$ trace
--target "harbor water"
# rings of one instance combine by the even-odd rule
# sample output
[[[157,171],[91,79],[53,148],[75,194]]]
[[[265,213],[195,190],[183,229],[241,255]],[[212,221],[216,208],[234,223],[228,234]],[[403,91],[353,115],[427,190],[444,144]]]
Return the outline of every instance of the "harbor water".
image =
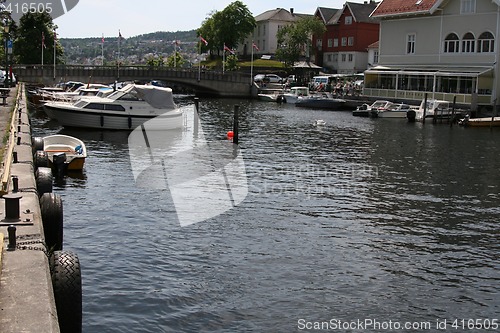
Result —
[[[63,129],[40,112],[33,115],[34,136],[62,133],[78,137],[86,143],[89,154],[83,174],[58,180],[53,190],[62,196],[64,207],[64,249],[78,253],[82,269],[83,289],[83,331],[87,333],[118,332],[237,332],[350,331],[385,332],[398,330],[440,332],[446,331],[470,332],[480,323],[491,332],[498,331],[500,307],[500,204],[500,131],[427,123],[408,123],[403,119],[376,119],[353,117],[350,112],[312,110],[257,101],[204,99],[199,101],[201,126],[207,141],[227,142],[226,134],[232,127],[234,105],[240,105],[240,145],[249,192],[243,202],[230,210],[201,222],[181,227],[169,189],[136,185],[128,145],[128,132]],[[177,100],[186,110],[188,124],[193,116],[193,99],[185,98]],[[315,125],[315,120],[324,120],[324,125]],[[192,202],[193,210],[201,203]]]

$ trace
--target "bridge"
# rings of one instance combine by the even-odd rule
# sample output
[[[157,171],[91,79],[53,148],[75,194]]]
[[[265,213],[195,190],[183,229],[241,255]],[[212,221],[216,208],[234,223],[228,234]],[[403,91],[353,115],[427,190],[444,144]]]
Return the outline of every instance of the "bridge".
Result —
[[[57,65],[54,70],[54,65],[17,65],[13,67],[13,71],[18,81],[22,81],[28,84],[35,84],[52,85],[59,82],[76,81],[108,84],[118,81],[140,81],[161,80],[171,84],[188,87],[198,95],[207,95],[211,96],[247,98],[257,95],[257,87],[253,84],[249,74],[238,72],[224,72],[200,69],[153,68],[146,66],[89,66],[67,65]]]

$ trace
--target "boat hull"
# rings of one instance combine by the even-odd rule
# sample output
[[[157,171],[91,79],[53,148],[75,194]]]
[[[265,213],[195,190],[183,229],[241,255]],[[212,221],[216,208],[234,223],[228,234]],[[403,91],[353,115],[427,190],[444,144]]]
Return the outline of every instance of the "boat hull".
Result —
[[[47,155],[50,167],[56,167],[53,163],[55,154],[65,154],[66,160],[65,164],[68,171],[81,171],[84,167],[87,154],[85,143],[78,139],[70,136],[57,134],[49,136],[43,138],[44,145],[43,149]]]
[[[500,127],[500,117],[494,117],[492,120],[492,117],[486,117],[482,118],[478,118],[468,119],[462,123],[464,124],[464,125],[468,127]]]
[[[407,110],[403,111],[384,111],[378,112],[378,114],[377,116],[381,118],[406,118],[407,116]]]
[[[320,109],[337,110],[341,110],[343,109],[345,104],[345,100],[340,100],[316,98],[303,98],[305,99],[300,99],[294,104],[299,107],[315,108]]]
[[[149,115],[133,115],[125,113],[98,112],[79,110],[68,109],[57,107],[50,105],[45,105],[45,112],[50,118],[58,121],[62,126],[69,127],[81,127],[99,129],[132,130],[147,121],[152,119],[156,119],[155,123],[155,128],[150,129],[164,130],[181,128],[183,125],[183,112],[178,109],[171,110],[159,115],[155,114]]]

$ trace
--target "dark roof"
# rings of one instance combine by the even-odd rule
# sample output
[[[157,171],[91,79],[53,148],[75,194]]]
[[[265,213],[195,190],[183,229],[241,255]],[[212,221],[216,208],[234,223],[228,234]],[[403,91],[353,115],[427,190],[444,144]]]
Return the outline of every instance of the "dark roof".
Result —
[[[338,24],[340,19],[346,8],[350,11],[352,15],[355,22],[363,22],[376,23],[375,19],[371,18],[370,15],[375,9],[377,7],[377,3],[373,1],[362,3],[346,2],[342,10],[338,10],[333,17],[329,20],[327,24],[330,25]]]
[[[324,23],[326,23],[340,10],[338,9],[322,7],[318,7],[316,11],[316,15],[319,13]]]

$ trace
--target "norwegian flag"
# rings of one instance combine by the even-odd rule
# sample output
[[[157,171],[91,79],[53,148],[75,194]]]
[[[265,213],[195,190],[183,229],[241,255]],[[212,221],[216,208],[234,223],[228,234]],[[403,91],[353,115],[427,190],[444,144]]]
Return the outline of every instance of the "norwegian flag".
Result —
[[[201,36],[200,37],[201,42],[202,42],[207,46],[208,46],[208,42]]]
[[[231,49],[224,44],[224,50],[229,52],[234,55],[235,54],[234,50]]]
[[[46,49],[44,48],[46,48],[45,41],[45,36],[43,31],[42,33],[42,48]]]
[[[253,42],[252,43],[252,47],[258,51],[260,50],[257,45]]]

